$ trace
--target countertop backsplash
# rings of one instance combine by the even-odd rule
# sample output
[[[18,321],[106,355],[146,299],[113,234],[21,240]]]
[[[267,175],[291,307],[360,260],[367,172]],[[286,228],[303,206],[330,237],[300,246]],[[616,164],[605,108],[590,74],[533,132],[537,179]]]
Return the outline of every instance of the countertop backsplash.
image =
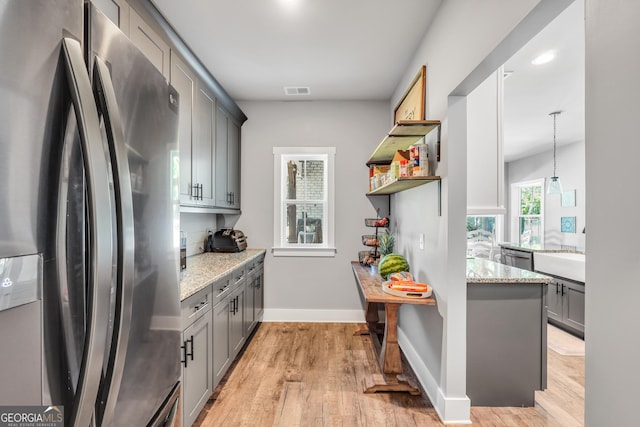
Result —
[[[186,233],[187,241],[187,256],[197,255],[203,252],[203,248],[204,240],[207,236],[209,231],[215,232],[217,229],[217,218],[216,214],[210,213],[180,213],[180,230]]]

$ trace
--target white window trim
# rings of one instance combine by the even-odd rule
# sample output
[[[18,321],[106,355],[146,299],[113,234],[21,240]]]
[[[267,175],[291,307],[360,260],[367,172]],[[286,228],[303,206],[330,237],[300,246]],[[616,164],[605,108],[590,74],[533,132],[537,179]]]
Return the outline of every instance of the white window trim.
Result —
[[[273,205],[274,219],[274,232],[272,252],[273,256],[294,257],[334,257],[336,253],[335,242],[335,161],[336,147],[273,147],[274,163],[274,201]],[[325,155],[327,159],[327,187],[326,226],[322,225],[326,230],[326,241],[320,244],[287,244],[283,242],[283,236],[285,220],[282,214],[282,193],[285,187],[281,180],[283,175],[282,168],[282,157],[291,155]]]
[[[542,188],[541,198],[540,215],[542,234],[541,239],[541,245],[544,245],[545,237],[545,223],[544,219],[545,205],[545,178],[539,178],[539,179],[517,182],[511,184],[511,210],[511,234],[510,234],[512,242],[519,242],[520,236],[519,225],[520,209],[520,188],[538,185]]]

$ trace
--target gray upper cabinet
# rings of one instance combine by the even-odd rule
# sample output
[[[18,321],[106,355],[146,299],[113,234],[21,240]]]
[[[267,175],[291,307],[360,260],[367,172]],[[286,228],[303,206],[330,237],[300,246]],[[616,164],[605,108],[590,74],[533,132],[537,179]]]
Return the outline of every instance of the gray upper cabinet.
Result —
[[[170,47],[159,34],[132,9],[130,9],[129,16],[130,21],[129,32],[129,37],[131,40],[164,76],[168,81],[170,78]]]
[[[215,152],[216,162],[215,166],[216,170],[215,178],[216,182],[216,206],[221,208],[240,209],[240,126],[232,120],[224,109],[218,106],[216,112],[216,147]]]
[[[125,0],[92,0],[92,3],[108,18],[115,24],[116,24],[125,35],[129,36],[130,22],[130,8],[128,4]]]
[[[215,163],[214,159],[215,151],[215,126],[216,104],[214,97],[203,84],[198,84],[198,88],[196,98],[196,119],[194,125],[194,135],[192,159],[192,170],[191,174],[199,187],[199,205],[208,206],[215,206],[215,190],[214,175]]]
[[[179,94],[179,127],[178,134],[180,157],[180,201],[181,205],[197,205],[197,189],[193,175],[191,166],[192,158],[192,143],[194,108],[194,102],[196,90],[196,84],[195,75],[177,55],[172,52],[171,57],[171,76],[170,74],[171,85],[176,89]]]
[[[135,1],[129,6],[125,0],[96,0],[99,8],[104,9],[107,16],[119,25],[121,29],[165,77],[180,94],[179,127],[180,169],[180,204],[184,211],[199,212],[232,213],[240,208],[240,128],[246,117],[232,99],[194,55],[150,2]]]
[[[216,206],[216,164],[215,160],[216,152],[216,100],[207,86],[197,79],[195,74],[178,55],[172,52],[171,57],[171,83],[178,92],[180,97],[179,141],[180,153],[180,202],[182,206],[201,207],[209,208]]]

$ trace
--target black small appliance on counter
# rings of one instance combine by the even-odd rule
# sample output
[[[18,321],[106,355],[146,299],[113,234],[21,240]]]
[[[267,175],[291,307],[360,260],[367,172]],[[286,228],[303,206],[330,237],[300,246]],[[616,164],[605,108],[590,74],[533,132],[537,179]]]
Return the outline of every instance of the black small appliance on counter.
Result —
[[[209,234],[205,242],[205,252],[241,252],[247,248],[247,244],[246,237],[242,231],[229,228],[219,230],[212,234]]]

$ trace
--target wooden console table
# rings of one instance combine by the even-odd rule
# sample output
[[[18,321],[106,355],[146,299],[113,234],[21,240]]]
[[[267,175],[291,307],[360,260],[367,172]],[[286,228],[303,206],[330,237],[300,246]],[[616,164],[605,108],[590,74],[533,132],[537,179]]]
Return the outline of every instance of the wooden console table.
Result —
[[[357,335],[369,335],[378,355],[378,359],[383,375],[375,375],[374,378],[365,380],[364,393],[374,393],[380,391],[404,391],[416,396],[420,394],[419,388],[409,382],[403,374],[400,349],[398,343],[397,327],[398,311],[400,304],[435,305],[435,300],[431,298],[409,298],[399,297],[385,293],[382,289],[382,279],[375,267],[365,267],[356,262],[352,262],[352,267],[359,291],[364,300],[365,306],[366,329],[356,332]],[[379,322],[378,304],[384,304],[386,319],[383,330]],[[380,344],[378,333],[383,331],[383,340]]]

